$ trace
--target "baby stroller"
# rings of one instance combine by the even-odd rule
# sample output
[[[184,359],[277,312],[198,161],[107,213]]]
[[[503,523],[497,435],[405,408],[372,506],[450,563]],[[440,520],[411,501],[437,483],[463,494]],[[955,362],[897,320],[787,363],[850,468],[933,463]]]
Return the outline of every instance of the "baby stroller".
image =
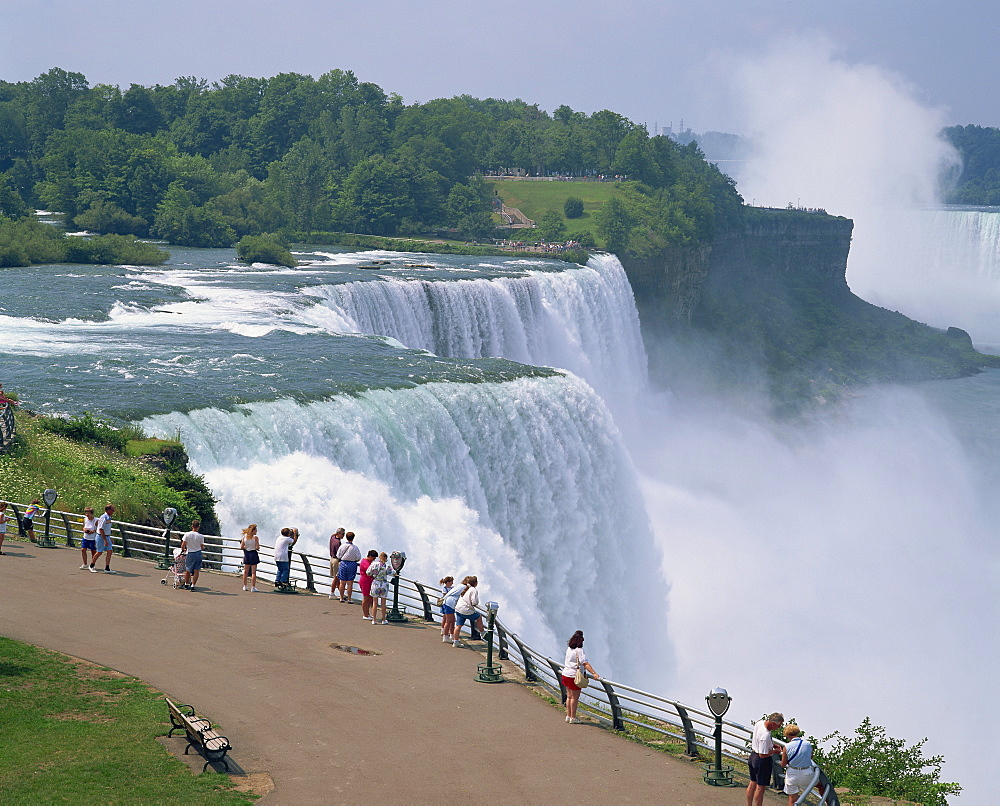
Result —
[[[167,571],[165,577],[161,580],[161,584],[166,585],[171,583],[174,589],[184,588],[186,552],[178,551],[175,555],[173,564]]]

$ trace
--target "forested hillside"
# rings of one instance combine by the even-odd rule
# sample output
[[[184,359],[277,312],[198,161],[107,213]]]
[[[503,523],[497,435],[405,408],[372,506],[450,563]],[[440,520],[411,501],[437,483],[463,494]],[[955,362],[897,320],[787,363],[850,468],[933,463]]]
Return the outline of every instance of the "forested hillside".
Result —
[[[975,205],[1000,205],[1000,129],[973,125],[951,127],[944,129],[945,136],[958,150],[962,159],[962,170],[947,197],[948,203]]]
[[[56,68],[27,83],[0,82],[0,213],[10,218],[23,217],[32,207],[65,212],[75,226],[97,232],[160,237],[178,245],[229,245],[249,233],[340,231],[381,235],[409,235],[447,227],[468,238],[493,235],[490,188],[478,175],[519,169],[530,174],[619,175],[635,181],[598,219],[597,236],[614,250],[646,252],[666,243],[679,244],[711,238],[719,214],[732,215],[742,205],[730,179],[704,161],[696,145],[680,146],[665,136],[649,137],[644,128],[609,110],[587,115],[561,105],[552,115],[527,102],[461,97],[408,105],[398,96],[337,69],[317,78],[289,73],[266,79],[232,75],[214,84],[188,76],[163,87],[91,85],[83,75]]]

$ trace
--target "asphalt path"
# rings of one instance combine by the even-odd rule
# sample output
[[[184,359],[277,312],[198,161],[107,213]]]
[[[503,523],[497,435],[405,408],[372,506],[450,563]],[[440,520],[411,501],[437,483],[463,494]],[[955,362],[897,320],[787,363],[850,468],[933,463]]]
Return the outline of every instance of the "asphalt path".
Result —
[[[8,637],[72,655],[139,678],[216,722],[233,745],[232,757],[247,773],[269,773],[275,786],[261,804],[407,803],[574,804],[645,803],[709,806],[742,802],[741,791],[704,786],[698,765],[664,755],[593,724],[567,725],[564,714],[519,682],[487,685],[474,680],[480,653],[441,642],[439,628],[419,622],[375,626],[361,618],[361,607],[328,600],[327,596],[277,594],[265,583],[260,593],[243,593],[238,576],[203,572],[198,590],[190,592],[159,584],[165,573],[148,563],[114,556],[115,576],[81,570],[78,549],[47,549],[8,539],[0,563],[0,631]],[[356,646],[377,654],[364,656],[338,651],[335,645]]]

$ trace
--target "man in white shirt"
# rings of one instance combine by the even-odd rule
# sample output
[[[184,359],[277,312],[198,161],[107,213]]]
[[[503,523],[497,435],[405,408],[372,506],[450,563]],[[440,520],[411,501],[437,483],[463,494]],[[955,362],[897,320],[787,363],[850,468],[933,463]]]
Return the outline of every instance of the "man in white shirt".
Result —
[[[97,553],[96,558],[92,558],[91,568],[93,569],[95,560],[99,558],[102,553],[105,554],[105,567],[104,572],[110,574],[117,573],[110,568],[111,557],[113,552],[112,536],[112,517],[115,511],[115,507],[109,504],[105,507],[105,511],[97,520],[96,549]]]
[[[298,529],[286,527],[281,530],[279,538],[275,541],[274,552],[275,565],[277,569],[275,577],[275,586],[279,588],[289,583],[290,577],[290,549],[296,542],[298,538]]]
[[[771,732],[780,728],[784,723],[783,715],[776,712],[755,724],[751,745],[751,753],[749,761],[750,782],[746,791],[747,806],[761,806],[765,792],[771,780],[773,767],[773,757],[780,754],[780,749],[775,746]]]
[[[183,535],[181,543],[181,550],[187,552],[185,563],[185,588],[193,591],[197,583],[202,565],[203,555],[204,538],[199,531],[201,523],[198,519],[191,522],[191,530]]]

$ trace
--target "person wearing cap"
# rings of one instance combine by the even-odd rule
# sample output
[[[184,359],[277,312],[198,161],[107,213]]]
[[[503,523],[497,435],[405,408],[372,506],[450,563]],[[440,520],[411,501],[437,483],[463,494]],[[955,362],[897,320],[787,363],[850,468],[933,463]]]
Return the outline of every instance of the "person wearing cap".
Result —
[[[786,745],[781,747],[781,756],[780,763],[785,769],[785,778],[784,791],[788,796],[788,806],[793,806],[799,795],[805,791],[809,784],[815,771],[815,765],[812,759],[813,748],[811,743],[802,736],[800,727],[795,724],[790,724],[783,729]],[[821,784],[817,786],[820,797],[825,791]]]
[[[751,743],[751,753],[748,763],[749,767],[750,781],[746,791],[747,806],[761,806],[767,788],[771,780],[773,768],[773,757],[780,754],[780,749],[774,744],[771,732],[784,726],[784,719],[782,714],[775,712],[755,724]]]

